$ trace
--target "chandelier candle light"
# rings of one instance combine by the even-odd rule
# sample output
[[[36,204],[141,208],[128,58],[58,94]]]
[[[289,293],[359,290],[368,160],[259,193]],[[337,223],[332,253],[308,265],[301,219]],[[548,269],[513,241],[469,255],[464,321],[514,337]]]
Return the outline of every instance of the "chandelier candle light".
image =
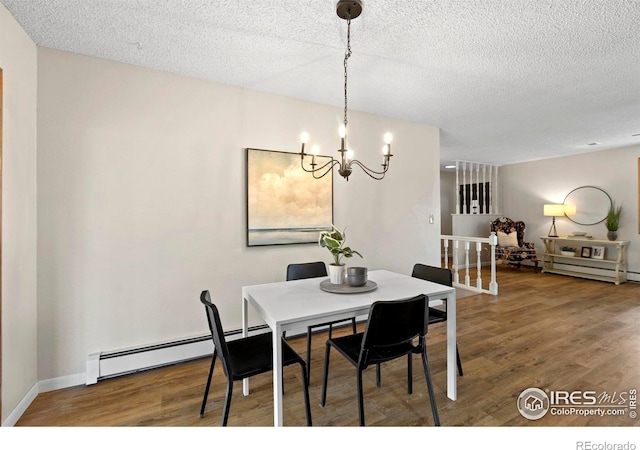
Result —
[[[340,18],[347,21],[347,47],[344,59],[344,120],[339,129],[339,134],[341,141],[339,152],[340,156],[339,160],[334,159],[322,165],[316,164],[316,156],[320,149],[316,146],[312,147],[310,168],[305,166],[305,146],[309,139],[308,133],[304,132],[301,136],[302,145],[301,150],[301,167],[305,171],[313,174],[314,178],[321,178],[331,171],[338,164],[338,173],[347,180],[351,174],[353,164],[359,166],[368,176],[380,181],[385,175],[389,167],[390,158],[392,157],[391,150],[392,134],[387,132],[384,136],[382,171],[375,171],[368,168],[359,161],[353,158],[353,150],[347,148],[347,132],[348,118],[347,97],[348,75],[347,66],[348,60],[351,55],[350,34],[351,19],[357,18],[362,13],[362,2],[358,0],[341,0],[337,2],[336,11]]]

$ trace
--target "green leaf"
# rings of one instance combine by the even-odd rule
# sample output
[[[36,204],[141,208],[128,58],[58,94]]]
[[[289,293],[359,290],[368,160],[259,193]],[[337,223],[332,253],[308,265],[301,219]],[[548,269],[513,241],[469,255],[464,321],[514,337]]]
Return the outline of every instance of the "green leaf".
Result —
[[[332,249],[340,247],[340,242],[330,237],[325,237],[324,242],[327,247],[332,250]]]

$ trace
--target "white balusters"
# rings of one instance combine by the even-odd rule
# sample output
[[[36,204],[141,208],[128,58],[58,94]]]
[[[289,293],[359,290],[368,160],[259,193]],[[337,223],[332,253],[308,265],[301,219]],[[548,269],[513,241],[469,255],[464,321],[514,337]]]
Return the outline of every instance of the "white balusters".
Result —
[[[443,243],[444,249],[444,268],[448,268],[449,266],[449,260],[448,253],[449,245],[449,241],[448,239],[444,239]]]
[[[455,187],[456,191],[455,193],[456,205],[455,214],[460,214],[461,211],[460,206],[460,190],[459,185],[460,187],[459,180],[459,161],[456,161],[456,183]]]
[[[454,283],[459,283],[458,265],[459,241],[454,239],[453,244],[453,279]]]
[[[499,206],[498,197],[498,184],[497,186],[498,180],[498,166],[495,166],[495,184],[492,190],[493,190],[494,194],[494,200],[492,209],[493,213],[499,213],[499,211],[498,204]]]
[[[451,257],[453,261],[451,265],[454,286],[480,293],[485,293],[497,295],[498,291],[498,285],[496,281],[496,272],[495,247],[497,244],[497,237],[495,233],[491,233],[490,238],[468,237],[452,236],[442,235],[441,238],[444,249],[444,267],[448,268],[450,242],[452,243]],[[483,263],[481,258],[483,246],[489,245],[491,257],[490,263],[491,267],[491,281],[489,284],[489,289],[483,289],[482,274],[481,268]],[[470,262],[470,255],[471,243],[475,243],[474,247],[476,254],[475,270],[476,272],[475,287],[471,283],[471,274],[472,268]],[[460,283],[460,251],[464,251],[464,284]],[[462,249],[460,245],[461,241],[465,247]]]
[[[456,167],[456,181],[455,190],[456,205],[455,214],[481,214],[498,214],[498,204],[497,200],[498,192],[498,166],[490,164],[464,161],[455,161]],[[474,200],[474,186],[476,195]],[[467,181],[469,189],[467,194]],[[479,204],[482,198],[482,205]]]
[[[497,236],[495,232],[491,232],[490,238],[491,252],[492,269],[491,274],[491,281],[489,287],[489,292],[494,295],[498,295],[498,284],[496,280],[495,263],[495,250],[497,243]]]
[[[461,213],[466,214],[467,212],[467,203],[468,201],[466,193],[466,172],[467,174],[466,166],[466,162],[463,162],[463,172],[462,203],[463,208]]]
[[[470,276],[469,265],[470,267],[469,261],[470,263],[469,256],[469,252],[470,248],[469,241],[465,241],[464,246],[465,244],[465,267],[466,271],[465,280],[465,285],[470,285]]]
[[[482,247],[482,243],[480,242],[476,242],[477,270],[476,286],[478,289],[482,289],[481,267],[482,267],[481,261]]]

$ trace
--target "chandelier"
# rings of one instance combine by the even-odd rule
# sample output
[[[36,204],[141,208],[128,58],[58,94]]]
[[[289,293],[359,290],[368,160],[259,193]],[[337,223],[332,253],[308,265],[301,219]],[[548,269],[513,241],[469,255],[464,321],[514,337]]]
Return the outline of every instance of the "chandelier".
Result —
[[[344,120],[339,129],[341,144],[338,150],[340,154],[339,159],[333,159],[323,164],[315,163],[319,150],[317,146],[313,146],[311,154],[305,153],[305,147],[310,137],[305,131],[301,136],[302,145],[301,150],[301,167],[306,172],[312,173],[315,179],[322,178],[337,165],[339,174],[347,180],[351,174],[353,165],[360,167],[368,176],[377,180],[383,179],[388,169],[391,155],[391,143],[392,137],[391,133],[385,133],[384,138],[382,170],[376,171],[370,169],[359,161],[353,158],[353,150],[347,149],[348,123],[348,98],[347,94],[348,80],[348,60],[352,53],[350,43],[350,30],[351,20],[356,18],[362,13],[362,2],[358,0],[341,0],[337,2],[336,11],[338,16],[347,22],[347,46],[344,58]],[[305,166],[305,161],[309,155],[312,161]]]

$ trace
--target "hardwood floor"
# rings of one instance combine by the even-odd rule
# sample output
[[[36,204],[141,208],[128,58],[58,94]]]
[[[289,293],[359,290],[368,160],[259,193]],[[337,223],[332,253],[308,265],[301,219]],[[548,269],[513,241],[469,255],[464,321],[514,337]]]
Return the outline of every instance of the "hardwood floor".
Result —
[[[524,418],[516,407],[517,398],[524,389],[534,387],[549,391],[593,391],[619,395],[640,388],[640,284],[634,283],[619,285],[548,274],[534,273],[528,268],[498,267],[499,296],[474,295],[461,298],[458,303],[458,343],[465,375],[458,378],[458,400],[454,402],[446,397],[445,324],[430,327],[428,337],[429,358],[442,426],[502,426],[570,427],[579,426],[639,426],[640,419],[630,418],[628,410],[624,416],[546,415],[535,422]],[[39,394],[18,422],[17,426],[151,426],[206,427],[219,425],[225,389],[225,377],[217,363],[204,419],[197,418],[210,362],[208,358],[104,381],[92,386],[82,386]],[[372,426],[433,426],[426,385],[417,357],[414,366],[414,394],[406,394],[406,360],[392,362],[382,367],[382,389],[375,388],[375,371],[372,367],[364,373],[366,424]],[[319,407],[325,339],[320,334],[314,341],[310,392],[314,426],[356,426],[358,422],[355,370],[336,353],[332,353],[327,402],[325,409]],[[272,426],[272,395],[271,374],[251,378],[251,395],[243,397],[241,383],[235,383],[228,426]],[[285,371],[284,423],[288,426],[305,426],[299,367],[287,367]],[[306,351],[304,338],[293,338],[291,343],[302,355]]]

